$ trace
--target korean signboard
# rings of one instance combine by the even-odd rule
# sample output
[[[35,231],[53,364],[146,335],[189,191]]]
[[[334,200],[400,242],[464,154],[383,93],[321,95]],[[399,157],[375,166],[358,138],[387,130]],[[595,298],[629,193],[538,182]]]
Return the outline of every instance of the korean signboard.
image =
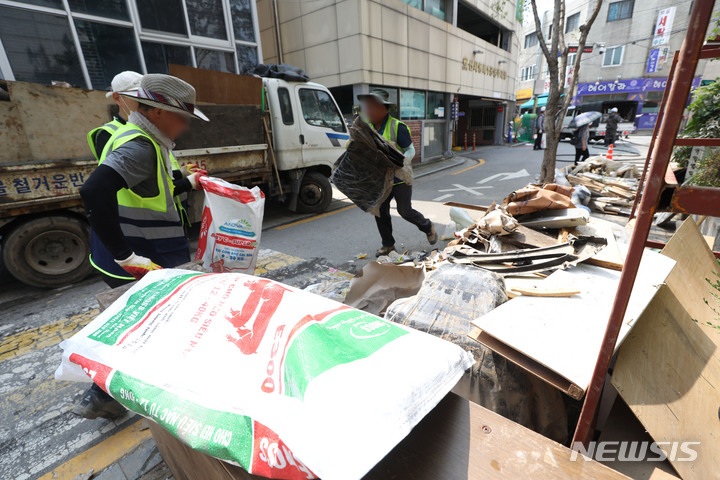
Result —
[[[656,23],[652,45],[653,47],[669,43],[670,36],[672,31],[672,26],[675,14],[676,7],[672,7],[661,10],[658,14],[658,18]]]

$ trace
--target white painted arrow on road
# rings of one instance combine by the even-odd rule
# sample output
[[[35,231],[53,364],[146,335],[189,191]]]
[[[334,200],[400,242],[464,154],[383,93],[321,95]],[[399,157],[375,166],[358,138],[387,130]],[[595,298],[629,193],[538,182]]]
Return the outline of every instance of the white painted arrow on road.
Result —
[[[496,174],[481,180],[476,183],[480,184],[484,184],[497,179],[506,180],[518,178],[522,178],[530,175],[525,168],[513,173],[508,172]]]

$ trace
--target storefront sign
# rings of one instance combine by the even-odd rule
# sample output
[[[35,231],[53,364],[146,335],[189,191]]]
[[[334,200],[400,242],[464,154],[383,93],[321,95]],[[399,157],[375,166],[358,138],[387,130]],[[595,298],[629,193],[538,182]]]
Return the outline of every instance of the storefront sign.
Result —
[[[604,82],[584,83],[578,84],[577,96],[599,94],[622,93],[654,91],[664,91],[667,83],[667,78],[638,78],[636,79],[619,80],[615,82]],[[693,79],[692,87],[697,88],[700,84],[700,76]]]
[[[462,70],[474,71],[474,72],[494,77],[503,79],[503,80],[507,79],[507,73],[504,71],[476,61],[470,60],[466,57],[464,57],[462,63]]]
[[[668,43],[670,38],[676,7],[670,7],[659,11],[658,18],[654,32],[654,36],[652,46],[659,46]]]
[[[527,88],[523,89],[520,89],[516,91],[516,101],[523,100],[533,97],[533,88]]]
[[[660,48],[655,48],[650,51],[647,64],[646,73],[654,73],[657,71],[659,55],[660,53]]]

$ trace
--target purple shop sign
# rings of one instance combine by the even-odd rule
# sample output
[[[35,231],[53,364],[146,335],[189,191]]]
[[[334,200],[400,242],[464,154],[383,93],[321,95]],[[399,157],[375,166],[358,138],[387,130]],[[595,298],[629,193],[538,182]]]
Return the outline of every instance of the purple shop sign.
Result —
[[[659,56],[660,58],[660,49],[656,48],[651,50],[649,55],[647,64],[646,73],[654,73],[657,71]]]
[[[637,115],[636,119],[637,129],[653,129],[658,115],[657,113],[645,113]]]
[[[598,94],[602,94],[630,92],[664,91],[667,84],[667,78],[639,78],[635,79],[621,80],[609,82],[585,83],[579,84],[576,95],[580,96]],[[699,87],[701,81],[701,77],[695,77],[692,83],[693,88]]]

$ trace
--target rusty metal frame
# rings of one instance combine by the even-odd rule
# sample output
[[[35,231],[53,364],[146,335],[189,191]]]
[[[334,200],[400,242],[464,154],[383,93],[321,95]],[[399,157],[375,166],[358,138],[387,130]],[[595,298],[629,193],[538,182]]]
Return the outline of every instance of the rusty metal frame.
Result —
[[[639,204],[639,210],[623,269],[598,358],[573,439],[573,443],[580,442],[587,446],[592,439],[597,410],[608,368],[614,352],[620,330],[655,213],[660,199],[666,188],[665,177],[685,107],[699,59],[703,53],[703,45],[715,0],[695,0],[687,31],[669,87],[665,89],[667,98],[661,124],[657,131],[656,146],[650,158],[646,187]],[[720,204],[711,202],[701,197],[689,199],[700,194],[696,189],[677,187],[674,193],[680,190],[676,206],[693,209],[703,202],[708,202],[707,213],[720,217]]]

